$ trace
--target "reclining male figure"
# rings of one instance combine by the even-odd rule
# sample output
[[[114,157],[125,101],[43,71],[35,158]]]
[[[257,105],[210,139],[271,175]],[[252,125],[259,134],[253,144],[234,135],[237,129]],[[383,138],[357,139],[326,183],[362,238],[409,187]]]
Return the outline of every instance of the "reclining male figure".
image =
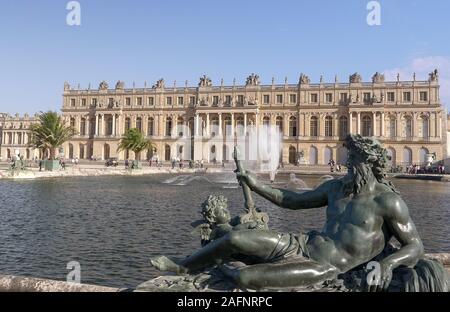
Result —
[[[250,256],[259,259],[259,263],[236,269],[223,268],[224,272],[243,287],[254,289],[295,287],[311,285],[326,280],[335,278],[338,274],[343,273],[369,261],[381,253],[391,238],[396,238],[401,245],[400,249],[380,261],[380,284],[372,286],[370,290],[378,290],[387,289],[392,278],[392,270],[400,266],[413,267],[423,255],[423,245],[409,214],[407,206],[391,183],[385,180],[384,170],[387,163],[387,153],[377,140],[356,135],[348,135],[345,142],[348,152],[348,174],[341,178],[328,181],[311,191],[300,193],[274,188],[257,182],[254,176],[246,172],[237,173],[239,182],[248,184],[251,190],[282,208],[294,210],[318,208],[326,206],[326,222],[321,232],[312,231],[308,233],[288,234],[268,230],[248,229],[234,231],[208,244],[185,259],[177,263],[163,256],[152,259],[152,264],[159,269],[181,273],[193,272],[215,264],[221,264],[236,255]]]

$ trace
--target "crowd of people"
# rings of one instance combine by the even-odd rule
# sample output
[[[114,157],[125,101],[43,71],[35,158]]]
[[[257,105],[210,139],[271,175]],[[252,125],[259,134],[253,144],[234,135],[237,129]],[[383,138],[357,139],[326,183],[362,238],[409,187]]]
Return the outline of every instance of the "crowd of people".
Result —
[[[438,166],[424,165],[422,166],[418,164],[412,164],[408,166],[406,166],[406,173],[409,174],[445,174],[445,166],[441,164],[436,165]]]

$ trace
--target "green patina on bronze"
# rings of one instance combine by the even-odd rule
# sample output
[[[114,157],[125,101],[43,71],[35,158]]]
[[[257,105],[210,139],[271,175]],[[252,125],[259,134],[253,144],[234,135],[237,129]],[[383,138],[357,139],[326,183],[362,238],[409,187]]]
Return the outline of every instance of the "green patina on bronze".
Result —
[[[203,229],[203,247],[182,261],[176,262],[164,256],[153,258],[151,264],[163,271],[172,271],[181,274],[198,272],[218,265],[222,273],[242,288],[251,289],[271,289],[303,287],[342,280],[347,290],[390,291],[448,291],[448,276],[442,264],[434,260],[425,259],[423,245],[406,205],[393,185],[385,179],[385,169],[388,158],[386,151],[377,140],[356,135],[348,135],[344,141],[348,151],[348,174],[342,178],[326,181],[313,190],[301,193],[272,187],[261,183],[238,163],[236,172],[238,180],[244,189],[246,214],[237,224],[230,224],[229,214],[215,212],[204,215],[208,230]],[[268,229],[264,220],[254,206],[250,190],[282,208],[294,210],[326,207],[326,221],[322,230],[305,233],[281,233]],[[209,202],[219,205],[223,211],[223,199],[209,198]],[[226,262],[240,260],[245,265],[229,267]],[[400,247],[392,247],[390,241],[396,241]],[[376,267],[376,275],[370,270]],[[379,280],[373,282],[372,276]],[[215,221],[221,215],[220,222]]]

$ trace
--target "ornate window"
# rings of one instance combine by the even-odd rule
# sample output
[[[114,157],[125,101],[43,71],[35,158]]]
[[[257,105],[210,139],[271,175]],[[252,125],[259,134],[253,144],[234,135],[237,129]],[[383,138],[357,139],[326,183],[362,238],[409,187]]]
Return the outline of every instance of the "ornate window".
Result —
[[[147,134],[147,135],[152,136],[154,135],[154,119],[153,117],[149,117],[148,119]]]
[[[371,136],[372,134],[372,121],[371,117],[367,116],[364,116],[362,119],[362,136]]]
[[[310,120],[310,136],[313,137],[317,137],[318,135],[318,118],[316,116],[312,116]]]
[[[137,117],[136,120],[136,128],[140,131],[142,131],[142,119],[141,117]]]
[[[348,133],[348,121],[347,117],[343,116],[341,116],[339,120],[339,134],[340,138],[344,138]]]
[[[296,117],[292,116],[291,116],[289,120],[289,136],[292,137],[296,137],[297,135],[297,121]]]
[[[332,117],[330,116],[326,116],[325,119],[325,136],[328,137],[332,137],[333,135],[333,126]]]

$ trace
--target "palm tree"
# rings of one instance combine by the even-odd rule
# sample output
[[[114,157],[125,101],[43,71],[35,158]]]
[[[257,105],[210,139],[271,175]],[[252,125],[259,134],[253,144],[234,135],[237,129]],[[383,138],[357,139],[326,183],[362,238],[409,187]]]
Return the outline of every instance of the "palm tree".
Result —
[[[131,167],[139,167],[139,162],[137,161],[141,152],[145,150],[152,149],[154,145],[150,140],[145,138],[145,137],[139,129],[135,128],[132,128],[127,130],[120,140],[118,148],[118,151],[129,150],[133,151],[135,154],[135,165]]]
[[[30,142],[30,146],[36,148],[43,150],[50,150],[50,159],[55,159],[56,153],[56,149],[60,147],[65,142],[71,139],[76,134],[76,130],[71,126],[66,126],[66,125],[61,116],[58,115],[57,112],[50,111],[46,112],[41,112],[38,117],[39,122],[30,126],[32,137]]]

